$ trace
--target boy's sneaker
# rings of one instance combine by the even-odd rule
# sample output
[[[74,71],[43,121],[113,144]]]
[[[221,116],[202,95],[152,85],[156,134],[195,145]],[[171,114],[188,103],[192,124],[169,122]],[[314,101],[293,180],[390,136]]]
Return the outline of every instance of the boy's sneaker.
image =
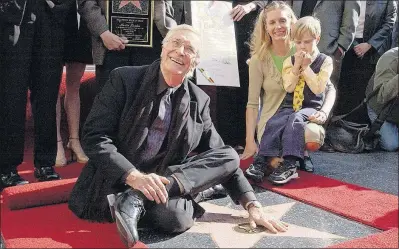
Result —
[[[262,182],[265,175],[265,173],[268,167],[266,157],[258,155],[258,156],[255,157],[254,161],[245,172],[245,175],[252,180],[256,182]]]
[[[293,164],[289,163],[285,161],[279,165],[273,172],[273,173],[269,175],[268,180],[271,182],[275,184],[284,184],[293,179],[298,177],[298,174],[296,170],[297,168],[295,164]]]

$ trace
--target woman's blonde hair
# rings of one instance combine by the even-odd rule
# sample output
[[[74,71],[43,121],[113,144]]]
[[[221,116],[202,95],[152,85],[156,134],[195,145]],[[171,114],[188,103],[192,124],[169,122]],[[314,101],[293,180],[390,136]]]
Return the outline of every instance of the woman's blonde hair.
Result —
[[[271,37],[267,32],[267,24],[266,20],[267,16],[267,13],[273,10],[279,9],[285,11],[289,12],[290,22],[295,23],[297,19],[293,11],[290,6],[286,3],[282,1],[272,1],[262,10],[258,16],[256,21],[254,30],[251,36],[251,39],[249,44],[250,48],[250,52],[251,56],[257,55],[260,60],[263,60],[265,57],[268,49],[272,43]]]

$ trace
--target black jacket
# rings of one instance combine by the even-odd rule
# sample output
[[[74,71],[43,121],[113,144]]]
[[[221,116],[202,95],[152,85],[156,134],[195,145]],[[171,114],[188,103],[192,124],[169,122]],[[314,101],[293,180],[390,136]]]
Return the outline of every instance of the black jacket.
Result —
[[[370,63],[376,64],[381,55],[385,53],[391,46],[392,34],[393,26],[395,22],[397,14],[397,0],[368,0],[366,7],[365,19],[363,35],[363,40],[371,45],[374,52],[371,57]],[[352,45],[352,47],[358,44],[355,41]]]
[[[0,23],[16,25],[20,26],[24,15],[25,14],[26,6],[29,2],[26,0],[0,0]],[[50,11],[55,16],[56,20],[62,24],[65,24],[66,16],[72,4],[76,4],[74,0],[50,0],[55,5],[51,8],[49,7]],[[45,0],[41,0],[41,1],[45,3]],[[36,1],[31,2],[36,4]]]

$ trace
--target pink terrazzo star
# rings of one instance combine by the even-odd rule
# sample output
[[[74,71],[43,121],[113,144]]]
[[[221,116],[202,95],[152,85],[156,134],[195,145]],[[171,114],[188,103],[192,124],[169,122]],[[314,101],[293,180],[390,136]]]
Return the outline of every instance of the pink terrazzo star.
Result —
[[[141,10],[142,10],[141,6],[140,1],[128,0],[122,0],[119,5],[119,9],[129,4],[130,3],[131,3],[136,7]]]

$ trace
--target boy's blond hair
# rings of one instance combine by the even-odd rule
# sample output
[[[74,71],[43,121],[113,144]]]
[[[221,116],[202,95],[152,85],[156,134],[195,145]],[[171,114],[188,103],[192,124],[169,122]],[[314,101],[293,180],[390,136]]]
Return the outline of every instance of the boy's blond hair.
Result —
[[[291,37],[294,39],[300,39],[302,38],[304,34],[308,33],[315,38],[316,38],[320,37],[321,31],[321,26],[320,21],[316,18],[312,16],[301,17],[295,24],[292,30]]]

